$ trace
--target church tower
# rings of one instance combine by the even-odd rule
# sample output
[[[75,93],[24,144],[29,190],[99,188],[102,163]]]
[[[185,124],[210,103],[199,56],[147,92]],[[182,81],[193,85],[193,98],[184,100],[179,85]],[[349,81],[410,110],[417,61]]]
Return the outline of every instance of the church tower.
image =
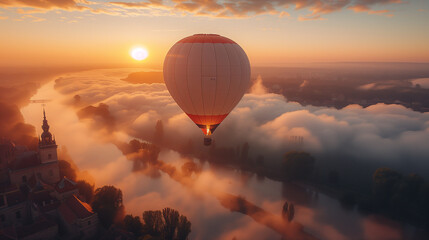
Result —
[[[39,149],[40,159],[42,164],[45,163],[56,162],[58,161],[57,156],[57,147],[56,142],[52,135],[49,131],[50,126],[49,128],[48,122],[46,118],[45,110],[43,108],[43,114],[44,118],[42,127],[43,131],[40,138],[39,139]]]

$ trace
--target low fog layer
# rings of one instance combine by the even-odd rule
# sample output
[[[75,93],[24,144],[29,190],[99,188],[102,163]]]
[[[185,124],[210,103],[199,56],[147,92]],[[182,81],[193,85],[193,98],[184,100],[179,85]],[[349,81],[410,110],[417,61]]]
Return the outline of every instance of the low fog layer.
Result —
[[[30,148],[34,148],[37,141],[36,136],[36,131],[34,126],[25,123],[20,108],[29,104],[31,96],[35,94],[37,90],[41,85],[60,72],[67,71],[64,69],[34,69],[30,68],[26,69],[12,68],[0,68],[0,137],[3,138],[12,140],[17,144],[29,146]]]
[[[283,96],[266,92],[261,83],[263,75],[220,126],[214,135],[216,146],[236,147],[248,141],[250,147],[250,155],[255,158],[261,155],[272,164],[278,164],[286,150],[298,148],[308,151],[320,159],[341,158],[342,163],[350,160],[370,163],[417,172],[421,174],[429,172],[425,161],[429,153],[426,143],[429,142],[429,113],[418,113],[399,105],[376,104],[364,109],[358,105],[350,105],[340,110],[330,108],[303,106],[297,103],[287,101]],[[85,121],[89,121],[94,129],[103,130],[109,137],[116,132],[123,131],[133,137],[149,140],[153,138],[156,121],[163,120],[166,146],[179,147],[190,140],[197,146],[202,145],[202,133],[187,116],[183,113],[170,96],[164,84],[159,83],[147,84],[131,84],[124,81],[111,70],[86,72],[56,79],[55,88],[61,93],[67,95],[69,100],[68,104],[75,106],[79,116]],[[303,145],[294,142],[292,136],[304,137]]]
[[[94,183],[99,187],[105,185],[114,185],[124,191],[124,201],[127,213],[139,215],[146,210],[160,209],[167,206],[177,209],[191,219],[193,232],[190,237],[204,239],[215,236],[221,239],[241,238],[274,238],[279,235],[246,216],[223,207],[216,198],[206,190],[211,189],[242,196],[270,213],[279,214],[285,198],[295,203],[297,212],[296,221],[303,224],[324,239],[346,239],[348,235],[363,234],[365,239],[371,239],[377,227],[385,228],[399,239],[402,230],[392,231],[392,227],[371,219],[362,219],[358,213],[342,211],[335,199],[319,194],[317,206],[312,206],[311,197],[306,197],[305,201],[296,197],[302,196],[302,189],[300,195],[289,189],[285,190],[281,183],[268,180],[260,182],[257,178],[226,171],[208,170],[206,164],[203,171],[198,176],[194,186],[190,187],[167,173],[174,167],[180,171],[183,164],[188,161],[175,152],[164,149],[158,157],[169,167],[155,174],[138,168],[120,149],[121,144],[128,143],[134,136],[152,141],[157,121],[162,119],[164,127],[164,146],[170,148],[179,148],[191,140],[197,150],[208,149],[202,145],[202,133],[175,104],[166,90],[164,84],[130,84],[123,80],[131,70],[100,70],[72,74],[61,78],[41,88],[35,97],[46,97],[55,100],[47,104],[48,120],[59,144],[67,146],[71,157],[67,161],[74,161],[79,169],[78,178]],[[263,86],[262,77],[252,86],[251,91],[225,121],[214,135],[216,146],[237,146],[248,140],[252,157],[262,154],[273,164],[278,164],[285,151],[292,147],[289,141],[289,129],[284,129],[275,134],[264,133],[264,129],[271,129],[282,123],[285,116],[287,125],[293,113],[314,119],[309,123],[345,122],[336,118],[342,117],[341,111],[311,107],[303,107],[295,103],[287,103],[283,96],[272,94],[268,94]],[[33,105],[22,110],[27,120],[37,127],[42,121],[40,107]],[[322,148],[324,143],[314,144],[305,138],[303,148],[315,154],[325,155]],[[302,124],[309,133],[317,132],[317,127],[312,128],[308,123],[296,120],[296,124]],[[351,229],[342,226],[363,220],[361,228]],[[331,111],[339,116],[324,117],[319,111]],[[65,149],[62,145],[60,153],[62,158],[66,158]],[[228,131],[234,132],[233,139],[226,135]],[[368,112],[359,107],[352,111]],[[280,140],[275,145],[268,143],[274,140]],[[417,114],[417,119],[427,115]],[[318,163],[326,160],[318,157]],[[340,218],[348,221],[335,221]],[[262,136],[267,140],[258,140]]]

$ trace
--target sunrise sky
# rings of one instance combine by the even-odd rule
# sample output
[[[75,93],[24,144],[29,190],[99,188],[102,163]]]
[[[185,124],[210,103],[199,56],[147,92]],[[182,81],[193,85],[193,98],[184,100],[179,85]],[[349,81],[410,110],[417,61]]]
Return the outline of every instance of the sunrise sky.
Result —
[[[184,37],[197,33],[217,33],[233,39],[243,47],[249,56],[252,66],[280,66],[291,63],[350,61],[417,62],[429,62],[429,1],[423,0],[277,0],[273,1],[251,0],[228,1],[218,0],[164,0],[134,1],[130,0],[117,2],[76,0],[0,0],[0,65],[4,67],[11,66],[80,66],[84,65],[99,66],[141,66],[155,68],[161,68],[165,56],[169,48],[177,41]],[[139,62],[130,57],[129,51],[136,46],[148,48],[149,56],[146,60]]]
[[[171,207],[187,217],[193,226],[188,239],[332,239],[336,240],[357,239],[377,240],[418,239],[429,222],[429,161],[429,0],[0,0],[0,174],[0,186],[23,184],[29,179],[44,180],[46,173],[34,175],[45,163],[33,166],[43,155],[23,150],[58,149],[58,159],[67,161],[76,173],[76,181],[84,180],[98,188],[111,185],[121,190],[125,209],[117,212],[116,219],[125,213],[144,219],[141,233],[147,239],[148,223],[143,212]],[[203,33],[219,34],[233,40],[243,48],[250,61],[250,68],[243,50],[232,44],[219,48],[227,39],[210,35],[199,36],[198,40],[217,39],[212,48],[192,47],[185,43],[168,54],[164,70],[163,65],[168,51],[176,42],[188,36]],[[16,223],[36,213],[24,214],[1,203],[0,218],[14,219],[11,232],[16,233],[21,225]],[[38,149],[36,138],[51,139],[42,124],[45,116],[56,142],[44,141]],[[99,233],[111,235],[127,225],[121,223],[112,228],[107,227]],[[59,194],[61,199],[52,203],[63,208],[68,192]],[[21,171],[13,167],[29,160],[32,167]],[[54,208],[55,219],[62,218],[57,229],[63,229],[64,216]],[[66,162],[59,162],[61,174],[68,173]],[[102,223],[104,207],[98,208],[93,206]],[[0,198],[13,193],[0,190]],[[6,225],[0,220],[0,236]],[[154,231],[154,237],[168,236]],[[48,154],[49,164],[56,162]]]

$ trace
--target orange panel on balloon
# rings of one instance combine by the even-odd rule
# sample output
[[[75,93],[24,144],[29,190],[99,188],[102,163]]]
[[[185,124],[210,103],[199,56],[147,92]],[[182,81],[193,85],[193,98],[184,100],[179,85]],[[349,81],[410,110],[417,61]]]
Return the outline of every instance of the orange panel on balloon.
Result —
[[[219,124],[226,118],[228,114],[220,115],[197,115],[187,114],[191,119],[193,122],[199,125],[209,125],[207,126]]]

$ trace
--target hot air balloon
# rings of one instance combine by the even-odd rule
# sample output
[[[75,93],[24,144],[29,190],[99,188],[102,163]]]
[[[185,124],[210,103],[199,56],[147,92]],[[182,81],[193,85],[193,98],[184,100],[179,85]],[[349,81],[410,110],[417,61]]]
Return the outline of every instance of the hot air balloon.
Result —
[[[210,145],[212,141],[210,137],[219,125],[228,115],[238,103],[248,88],[250,81],[250,64],[247,56],[243,49],[236,43],[230,39],[216,34],[196,34],[182,39],[173,45],[165,57],[163,69],[164,80],[168,90],[173,98],[179,106],[189,117],[205,134],[204,145]]]

